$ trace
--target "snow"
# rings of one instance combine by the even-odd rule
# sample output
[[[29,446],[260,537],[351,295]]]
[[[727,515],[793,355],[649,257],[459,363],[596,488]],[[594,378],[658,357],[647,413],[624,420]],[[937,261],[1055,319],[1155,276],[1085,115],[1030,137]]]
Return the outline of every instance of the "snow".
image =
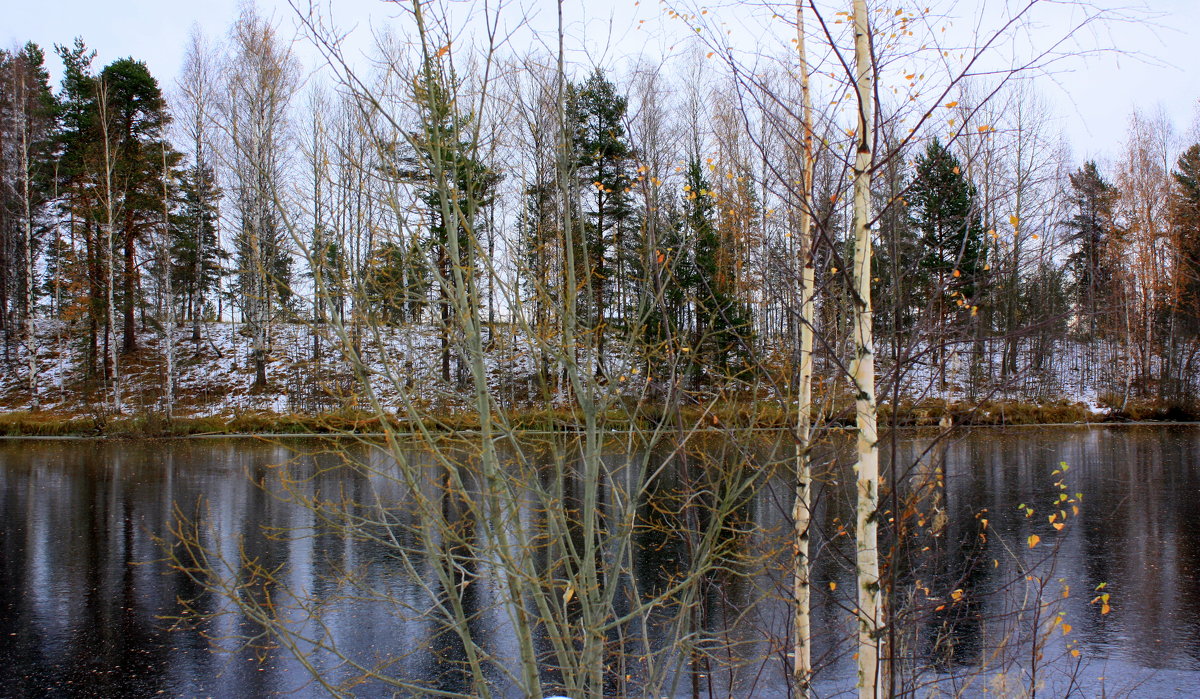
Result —
[[[249,335],[240,324],[213,322],[202,324],[202,342],[192,343],[190,324],[174,328],[176,415],[198,417],[236,414],[243,411],[311,414],[345,408],[369,408],[368,400],[355,375],[351,355],[337,350],[336,332],[327,328],[316,334],[310,325],[279,323],[272,325],[266,388],[256,391]],[[914,358],[904,364],[900,379],[902,398],[915,401],[937,398],[953,401],[1008,399],[1029,402],[1065,401],[1082,403],[1095,413],[1105,412],[1103,393],[1120,393],[1127,363],[1119,348],[1064,340],[1056,343],[1038,371],[1025,369],[997,387],[972,379],[969,354],[978,348],[969,342],[948,349],[944,384],[928,353],[913,353]],[[442,381],[439,332],[430,326],[344,328],[348,344],[358,346],[372,392],[384,409],[403,413],[406,402],[452,411],[468,409],[471,403],[470,379]],[[73,416],[93,415],[103,394],[93,393],[90,401],[81,381],[84,371],[79,329],[69,332],[61,321],[37,322],[38,387],[42,409]],[[498,324],[483,361],[491,395],[502,404],[520,404],[536,393],[536,345],[507,324]],[[123,401],[128,413],[161,410],[166,377],[161,334],[147,327],[138,338],[142,349],[132,357],[120,356]],[[0,385],[0,411],[24,410],[30,406],[24,338],[12,338]],[[639,373],[640,363],[614,339],[609,343],[617,349],[606,360],[611,394],[640,395],[647,379]],[[890,397],[889,348],[877,349],[880,397]],[[818,359],[818,381],[838,380],[834,363]],[[992,375],[999,374],[999,342],[987,344]],[[319,361],[313,362],[314,334],[319,335]]]

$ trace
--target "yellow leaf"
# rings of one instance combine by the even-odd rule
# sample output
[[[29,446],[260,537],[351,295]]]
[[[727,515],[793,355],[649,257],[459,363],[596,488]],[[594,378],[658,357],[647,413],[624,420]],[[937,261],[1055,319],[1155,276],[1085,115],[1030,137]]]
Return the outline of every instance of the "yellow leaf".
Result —
[[[837,587],[837,583],[831,581],[829,584],[829,588],[831,591],[835,591]]]
[[[950,594],[953,600],[957,601],[961,599],[963,595],[963,589],[956,589]]]
[[[448,54],[450,50],[450,43],[440,48],[436,53],[436,57],[440,58]]]
[[[960,270],[956,269],[954,270],[953,271],[952,276],[956,278],[961,276],[961,274]]]
[[[1072,629],[1072,628],[1070,624],[1063,623],[1065,624],[1062,624],[1062,631],[1063,635],[1065,635],[1069,634]]]
[[[1028,536],[1028,545],[1031,549],[1037,546],[1040,541],[1040,537],[1035,534]]]
[[[957,106],[959,102],[955,101],[952,101],[945,104],[946,108],[953,108]]]
[[[1065,524],[1061,522],[1056,522],[1051,525],[1055,528],[1055,529],[1060,531],[1064,528]]]
[[[1071,652],[1072,657],[1076,657],[1076,658],[1080,656],[1080,651],[1077,649],[1072,649]]]
[[[563,603],[565,604],[570,602],[573,597],[575,593],[573,586],[568,586],[563,595]]]

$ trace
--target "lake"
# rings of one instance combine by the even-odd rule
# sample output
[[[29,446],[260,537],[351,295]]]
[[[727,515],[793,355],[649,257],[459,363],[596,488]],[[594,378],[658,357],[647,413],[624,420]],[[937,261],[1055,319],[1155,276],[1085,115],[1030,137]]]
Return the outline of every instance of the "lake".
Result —
[[[458,635],[448,634],[427,613],[438,588],[425,564],[388,553],[397,539],[420,551],[403,509],[389,504],[414,502],[413,493],[386,477],[389,456],[353,440],[236,438],[158,441],[0,440],[0,696],[329,696],[285,646],[255,637],[254,609],[269,608],[293,625],[294,641],[326,682],[365,697],[416,694],[412,687],[367,680],[345,658],[409,682],[450,693],[471,691],[458,665],[467,653]],[[897,681],[896,691],[1005,695],[1033,684],[1046,696],[1194,696],[1200,684],[1200,429],[1196,425],[976,429],[935,445],[926,435],[898,434],[894,477],[908,496],[907,545],[893,562],[899,631],[893,639],[912,671]],[[669,603],[642,618],[641,637],[615,640],[657,659],[621,669],[611,693],[632,693],[657,676],[679,696],[786,696],[791,487],[779,446],[766,439],[751,450],[728,450],[764,475],[722,527],[730,539],[722,550],[732,563],[707,571],[696,623],[712,641],[701,663],[676,657]],[[854,588],[851,534],[841,528],[854,517],[848,462],[843,455],[817,480],[814,551],[815,695],[836,697],[854,686],[848,598]],[[613,508],[622,487],[654,475],[659,485],[644,491],[629,551],[602,550],[625,561],[628,594],[652,596],[668,588],[687,565],[692,540],[680,534],[681,472],[654,468],[671,459],[653,451],[623,470],[614,455],[598,508]],[[454,575],[490,681],[499,695],[511,695],[512,623],[496,598],[503,585],[474,563]],[[164,559],[179,516],[204,523],[191,532],[210,561],[252,562],[262,577],[243,578],[222,597]],[[361,512],[374,501],[387,516],[361,522],[362,537],[321,518],[323,511]],[[440,465],[416,448],[406,457],[419,461],[436,487]],[[536,528],[534,510],[520,508],[506,526]],[[476,533],[449,540],[445,547],[473,545]],[[387,590],[387,600],[362,598],[362,589]],[[897,501],[884,512],[893,524],[906,503]],[[180,600],[188,600],[199,617],[184,620]],[[462,489],[475,493],[479,480],[468,473]],[[538,559],[548,581],[556,564]],[[229,599],[251,600],[258,607],[238,607]],[[564,507],[584,496],[566,492]]]

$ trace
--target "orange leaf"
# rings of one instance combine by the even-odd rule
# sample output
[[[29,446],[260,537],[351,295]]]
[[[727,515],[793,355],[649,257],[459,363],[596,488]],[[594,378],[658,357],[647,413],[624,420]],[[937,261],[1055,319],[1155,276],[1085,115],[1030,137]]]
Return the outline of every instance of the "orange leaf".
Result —
[[[1040,537],[1035,534],[1028,536],[1028,545],[1031,549],[1037,546],[1040,541]]]

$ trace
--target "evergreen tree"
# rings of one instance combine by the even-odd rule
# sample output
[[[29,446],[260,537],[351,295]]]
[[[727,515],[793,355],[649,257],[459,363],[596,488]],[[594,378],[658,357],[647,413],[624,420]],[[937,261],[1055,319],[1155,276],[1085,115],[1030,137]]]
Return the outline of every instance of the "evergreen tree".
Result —
[[[222,196],[213,169],[205,164],[194,164],[182,173],[179,189],[179,212],[173,219],[171,249],[173,265],[173,284],[176,293],[184,297],[185,319],[203,318],[206,313],[202,299],[211,297],[210,293],[218,288],[223,271],[223,263],[229,256],[220,246],[218,232],[219,211],[216,204]]]
[[[81,39],[76,38],[70,47],[57,45],[56,51],[64,67],[59,98],[60,128],[57,149],[60,155],[57,171],[60,205],[67,220],[67,238],[71,243],[54,246],[56,278],[62,281],[59,304],[61,316],[67,320],[84,320],[87,330],[81,338],[86,377],[90,379],[97,376],[103,355],[103,373],[106,378],[110,372],[108,352],[100,353],[101,329],[107,327],[107,308],[103,301],[107,282],[101,271],[105,253],[100,227],[100,203],[102,152],[98,119],[96,79],[92,69],[95,52],[88,49]]]
[[[18,321],[32,316],[38,299],[37,260],[50,222],[48,216],[52,193],[53,164],[58,126],[57,104],[51,92],[44,54],[39,46],[30,42],[14,53],[0,51],[0,182],[5,183],[0,188],[0,331],[7,331]],[[5,332],[6,339],[11,337],[11,332]]]
[[[442,376],[444,381],[450,381],[450,332],[451,302],[449,291],[451,275],[457,270],[463,275],[468,297],[475,303],[479,298],[477,286],[478,266],[477,253],[483,219],[483,209],[492,203],[499,176],[481,161],[472,139],[474,116],[459,110],[456,101],[457,83],[454,78],[443,73],[440,65],[428,66],[422,79],[415,83],[414,99],[421,108],[422,131],[413,136],[416,153],[417,169],[416,176],[427,216],[428,246],[442,282],[440,286]]]
[[[1113,209],[1118,191],[1102,178],[1094,161],[1089,161],[1069,177],[1071,187],[1069,200],[1075,214],[1064,223],[1075,248],[1066,260],[1072,277],[1072,284],[1080,318],[1080,326],[1090,334],[1098,328],[1098,313],[1109,301],[1112,293],[1113,275],[1107,251],[1114,224]]]
[[[580,87],[571,89],[568,104],[578,180],[583,193],[583,255],[575,258],[586,261],[586,276],[581,279],[589,293],[581,296],[580,317],[597,335],[598,373],[604,374],[605,326],[613,309],[618,312],[617,322],[624,321],[621,302],[626,300],[630,255],[627,251],[637,248],[637,242],[628,238],[634,235],[633,208],[629,194],[632,181],[628,170],[633,153],[626,137],[624,122],[627,106],[626,98],[618,94],[615,86],[598,68]]]
[[[1178,243],[1177,258],[1178,290],[1177,309],[1185,327],[1192,335],[1200,333],[1200,144],[1194,144],[1181,155],[1173,174],[1174,184],[1171,205],[1172,222]]]
[[[364,286],[370,312],[383,324],[398,325],[406,319],[407,313],[405,274],[406,268],[405,249],[394,242],[389,241],[378,247],[368,259]]]
[[[940,327],[955,316],[963,316],[971,307],[986,280],[983,238],[984,231],[976,201],[976,187],[962,174],[959,160],[935,138],[915,163],[914,174],[908,197],[911,225],[920,243],[918,266],[919,275],[918,288],[923,289],[922,298],[933,310],[935,322]]]
[[[122,288],[123,348],[126,353],[137,349],[136,313],[140,283],[138,252],[144,237],[161,222],[163,178],[171,175],[163,171],[162,154],[164,146],[169,150],[168,169],[179,162],[181,155],[165,144],[165,127],[169,121],[160,87],[143,62],[126,58],[117,60],[101,71],[98,88],[103,92],[103,111],[98,117],[108,120],[111,144],[113,180],[118,188],[116,209],[120,212],[120,243],[123,253]]]
[[[715,224],[716,206],[711,186],[705,177],[698,156],[689,160],[686,173],[684,213],[689,242],[693,252],[692,263],[684,282],[694,303],[693,316],[695,320],[693,344],[697,362],[693,373],[699,379],[711,370],[718,378],[741,373],[741,362],[746,359],[752,333],[749,312],[738,296],[735,271],[730,268],[733,260]]]

